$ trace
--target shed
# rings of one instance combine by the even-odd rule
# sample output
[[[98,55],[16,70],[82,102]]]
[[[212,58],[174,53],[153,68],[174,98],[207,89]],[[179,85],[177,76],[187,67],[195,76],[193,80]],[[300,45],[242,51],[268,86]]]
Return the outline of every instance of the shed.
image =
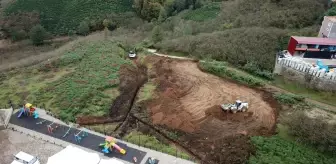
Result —
[[[306,37],[292,36],[289,41],[287,51],[292,55],[294,55],[296,51],[308,51],[312,52],[321,51],[323,47],[324,48],[328,48],[328,50],[335,46],[336,46],[336,39],[325,38],[311,37]]]

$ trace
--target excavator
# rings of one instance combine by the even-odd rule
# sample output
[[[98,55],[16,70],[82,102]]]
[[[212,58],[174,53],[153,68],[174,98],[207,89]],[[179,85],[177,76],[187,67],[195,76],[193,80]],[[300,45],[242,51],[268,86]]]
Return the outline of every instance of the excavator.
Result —
[[[221,107],[224,112],[228,112],[231,111],[233,113],[242,112],[246,112],[248,109],[248,104],[247,102],[243,102],[239,100],[235,100],[237,101],[233,104],[222,104]]]

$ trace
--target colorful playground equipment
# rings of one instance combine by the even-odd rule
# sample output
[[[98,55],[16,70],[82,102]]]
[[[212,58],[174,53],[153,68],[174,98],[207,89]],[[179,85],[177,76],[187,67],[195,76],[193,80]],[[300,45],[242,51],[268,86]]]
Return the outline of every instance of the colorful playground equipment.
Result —
[[[125,153],[126,155],[126,151],[120,147],[116,144],[117,142],[113,137],[107,136],[105,139],[105,143],[102,143],[98,146],[103,147],[102,152],[107,153],[105,154],[112,152],[113,148],[114,148],[119,152],[124,155]]]
[[[316,64],[319,68],[319,69],[323,70],[321,69],[325,69],[325,72],[329,72],[329,67],[328,66],[323,64],[321,60],[320,59],[316,61],[318,62]]]
[[[36,120],[39,116],[38,112],[37,112],[35,107],[31,104],[30,103],[26,103],[20,110],[18,115],[17,117],[19,118],[23,116],[33,116]]]
[[[81,130],[76,134],[77,133],[74,134],[76,142],[80,143],[81,141],[84,137],[88,136],[88,134],[86,130],[84,129],[82,130]]]

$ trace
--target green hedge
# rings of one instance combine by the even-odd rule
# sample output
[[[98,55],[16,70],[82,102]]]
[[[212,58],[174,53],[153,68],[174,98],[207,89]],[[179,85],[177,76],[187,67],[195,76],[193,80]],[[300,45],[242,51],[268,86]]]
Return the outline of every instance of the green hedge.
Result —
[[[246,74],[242,74],[242,73],[232,69],[227,68],[225,63],[216,61],[210,62],[201,61],[199,64],[200,68],[206,71],[221,77],[228,78],[239,82],[240,83],[256,87],[265,85],[264,84],[264,82],[250,75]]]
[[[291,105],[297,104],[304,101],[304,97],[302,96],[292,94],[280,93],[276,93],[275,95],[274,93],[274,98],[279,101],[279,102],[284,104]]]

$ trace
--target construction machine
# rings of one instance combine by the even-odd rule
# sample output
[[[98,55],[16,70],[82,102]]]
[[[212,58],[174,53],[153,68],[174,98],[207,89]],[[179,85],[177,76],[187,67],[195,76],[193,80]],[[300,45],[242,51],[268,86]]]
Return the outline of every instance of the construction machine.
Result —
[[[221,107],[223,111],[227,112],[231,111],[232,113],[241,112],[246,112],[248,109],[248,104],[247,102],[243,102],[239,100],[235,100],[237,101],[233,104],[222,104]]]

